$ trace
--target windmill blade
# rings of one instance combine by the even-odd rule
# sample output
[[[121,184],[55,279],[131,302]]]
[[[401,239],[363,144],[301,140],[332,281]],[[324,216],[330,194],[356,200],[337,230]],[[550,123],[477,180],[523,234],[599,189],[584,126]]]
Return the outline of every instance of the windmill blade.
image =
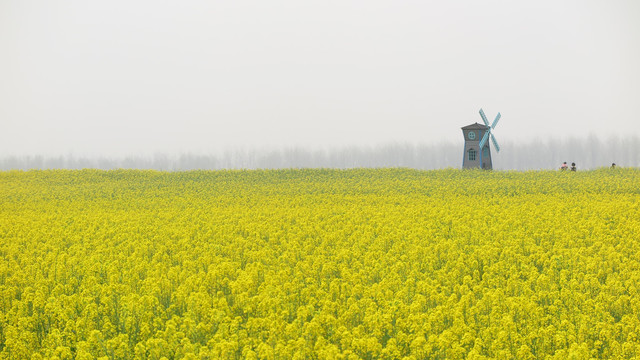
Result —
[[[497,152],[501,151],[500,150],[500,148],[493,134],[491,134],[491,139],[495,147]]]
[[[484,145],[488,139],[490,132],[488,131],[486,131],[481,141],[480,142],[479,146],[480,150],[483,149]]]
[[[479,111],[479,112],[486,126],[489,126],[489,123],[487,119],[485,114],[481,108]]]
[[[493,130],[496,126],[498,122],[501,117],[501,115],[499,112],[496,117],[491,126],[491,127]]]

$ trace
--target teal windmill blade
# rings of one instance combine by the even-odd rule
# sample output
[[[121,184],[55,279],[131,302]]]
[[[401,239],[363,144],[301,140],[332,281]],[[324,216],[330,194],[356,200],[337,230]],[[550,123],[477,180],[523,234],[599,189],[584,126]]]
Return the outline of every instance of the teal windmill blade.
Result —
[[[492,133],[490,136],[495,148],[498,153],[500,150],[500,148],[494,135]]]
[[[487,130],[484,135],[482,139],[479,144],[479,148],[481,149],[485,146],[484,145],[488,139],[490,133],[489,130]]]
[[[491,129],[494,129],[496,126],[501,117],[501,115],[499,112],[496,117],[491,126]],[[487,124],[488,126],[488,123]]]
[[[485,114],[481,108],[479,111],[479,112],[482,118],[482,119],[486,126],[489,126],[489,123]]]

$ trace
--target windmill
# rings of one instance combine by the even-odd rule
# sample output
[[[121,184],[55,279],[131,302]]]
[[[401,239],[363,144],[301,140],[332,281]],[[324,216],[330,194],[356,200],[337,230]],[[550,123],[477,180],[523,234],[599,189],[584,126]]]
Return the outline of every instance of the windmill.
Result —
[[[470,168],[492,169],[491,152],[488,140],[490,137],[497,152],[499,152],[500,148],[492,132],[496,126],[501,117],[499,112],[490,126],[483,109],[480,109],[479,113],[485,125],[477,123],[462,127],[465,142],[463,158],[463,169]]]

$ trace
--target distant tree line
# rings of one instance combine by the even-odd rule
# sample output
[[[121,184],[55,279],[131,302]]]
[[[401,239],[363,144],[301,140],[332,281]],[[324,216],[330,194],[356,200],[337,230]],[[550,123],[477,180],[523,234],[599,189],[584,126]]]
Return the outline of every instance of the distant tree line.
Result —
[[[228,151],[216,154],[196,154],[192,153],[174,154],[159,153],[152,156],[139,156],[135,155],[117,158],[101,157],[88,157],[74,154],[63,156],[32,155],[28,156],[8,156],[0,157],[0,170],[23,169],[80,169],[84,168],[109,169],[125,168],[134,169],[154,169],[168,171],[177,171],[201,169],[266,169],[289,168],[356,168],[403,167],[421,169],[461,168],[463,147],[461,143],[417,144],[397,143],[369,147],[361,146],[344,147],[325,150],[318,150],[296,147],[262,150],[255,149]],[[578,169],[589,169],[609,166],[613,163],[623,167],[640,167],[640,137],[634,136],[620,138],[616,137],[605,140],[592,136],[587,138],[537,140],[526,143],[504,143],[499,154],[492,147],[492,154],[494,169],[503,170],[517,170],[550,169],[558,168],[563,161],[577,164]]]

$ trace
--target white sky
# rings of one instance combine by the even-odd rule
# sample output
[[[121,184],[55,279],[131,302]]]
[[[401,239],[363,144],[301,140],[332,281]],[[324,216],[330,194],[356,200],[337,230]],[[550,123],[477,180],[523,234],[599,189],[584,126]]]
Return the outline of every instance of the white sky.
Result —
[[[463,143],[461,127],[480,120],[478,109],[483,107],[491,121],[499,110],[503,116],[494,134],[501,143],[544,137],[640,135],[640,0],[510,1],[293,0],[175,1],[0,0],[0,156],[33,154],[124,155],[191,152],[209,153],[225,149],[302,146],[317,148],[397,142],[424,143],[446,141]]]

